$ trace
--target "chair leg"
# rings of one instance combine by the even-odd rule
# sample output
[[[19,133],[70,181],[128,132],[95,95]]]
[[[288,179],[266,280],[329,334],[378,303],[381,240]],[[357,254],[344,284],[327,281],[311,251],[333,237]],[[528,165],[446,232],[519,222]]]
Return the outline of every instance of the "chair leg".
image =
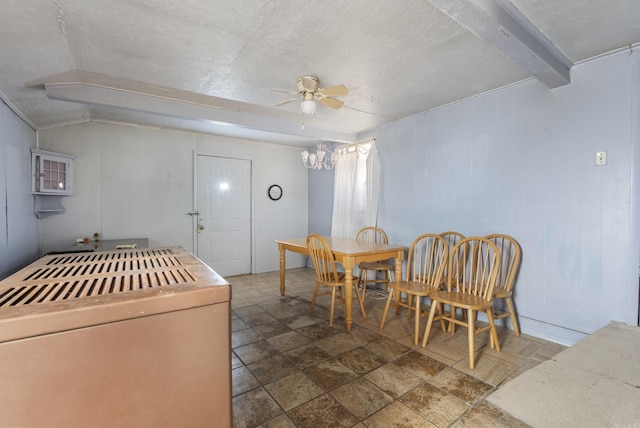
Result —
[[[430,331],[437,307],[437,305],[433,304],[432,303],[430,310],[428,319],[422,343],[422,347],[424,348],[427,344]]]
[[[450,306],[450,317],[451,319],[455,319],[457,311],[457,308],[453,306]],[[449,324],[448,329],[451,334],[455,334],[456,326],[456,324],[455,323],[450,321]]]
[[[410,320],[412,317],[413,308],[409,308],[414,305],[416,301],[420,302],[420,298],[416,296],[407,294],[407,305],[409,306],[407,309],[407,318]],[[413,314],[413,316],[419,316],[418,312],[417,314]],[[419,303],[415,306],[419,307]]]
[[[469,361],[470,369],[474,369],[475,365],[475,351],[474,347],[475,327],[475,315],[473,310],[468,309],[468,333],[469,355]]]
[[[494,335],[490,324],[490,330],[489,334],[490,338],[490,345],[491,349],[495,349],[495,344]],[[495,323],[496,316],[493,308],[489,308],[487,311],[487,318],[491,317],[494,321]]]
[[[394,292],[392,292],[388,294],[387,299],[379,328],[382,330],[387,316],[391,301],[394,296]]]
[[[386,271],[387,282],[385,286],[385,292],[389,293],[391,290],[389,284],[393,282],[390,269]]]
[[[438,312],[440,315],[440,322],[442,331],[445,332],[447,331],[444,319],[444,313],[445,315],[444,309],[444,305],[443,303],[435,302],[432,299],[432,305],[437,303],[438,307]]]
[[[319,282],[316,282],[316,287],[315,285],[314,293],[312,299],[310,309],[310,313],[309,311],[310,317],[313,313],[313,311],[318,293],[319,287],[320,286]]]
[[[495,344],[495,348],[497,352],[500,352],[501,350],[497,334],[497,330],[495,326],[495,324],[492,307],[487,310],[487,317],[490,325],[490,329],[491,339],[492,345]]]
[[[366,315],[364,306],[363,302],[364,298],[364,296],[363,294],[362,298],[358,292],[357,285],[354,290],[358,301],[363,319],[366,319]]]
[[[421,301],[419,297],[417,296],[413,296],[415,299],[414,328],[414,345],[418,346],[419,325],[421,317],[420,316],[420,305]]]
[[[333,320],[334,314],[335,305],[336,295],[336,288],[338,287],[332,287],[331,299],[330,312],[330,319],[329,326],[332,327]]]
[[[509,296],[505,299],[510,313],[510,317],[514,330],[516,336],[520,336],[520,331],[518,323],[516,318],[515,313],[513,302],[511,296]]]
[[[356,291],[361,294],[363,300],[364,300],[367,283],[368,270],[366,269],[360,269]]]

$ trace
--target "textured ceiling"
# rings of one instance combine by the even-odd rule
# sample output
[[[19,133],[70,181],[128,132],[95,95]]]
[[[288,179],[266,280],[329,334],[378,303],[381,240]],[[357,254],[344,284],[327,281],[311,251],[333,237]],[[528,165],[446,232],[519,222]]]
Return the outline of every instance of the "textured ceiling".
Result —
[[[569,69],[575,63],[640,42],[640,0],[405,0],[401,2],[378,0],[316,0],[296,1],[274,0],[3,0],[3,12],[0,16],[0,91],[3,99],[36,129],[89,120],[126,122],[169,127],[303,146],[319,140],[353,141],[359,133],[408,116],[534,77],[550,88],[569,83]],[[346,105],[339,111],[320,105],[314,116],[302,115],[298,101],[274,108],[275,104],[292,96],[271,89],[295,89],[298,76],[318,75],[322,87],[345,84],[350,94],[340,98]]]

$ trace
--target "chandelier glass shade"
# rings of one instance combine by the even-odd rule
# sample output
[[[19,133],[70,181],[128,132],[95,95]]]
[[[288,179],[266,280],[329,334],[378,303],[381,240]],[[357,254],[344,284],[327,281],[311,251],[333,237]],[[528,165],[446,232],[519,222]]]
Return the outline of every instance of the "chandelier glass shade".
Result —
[[[338,154],[327,149],[326,144],[322,143],[318,143],[316,153],[310,153],[306,150],[301,153],[303,163],[306,168],[319,170],[323,168],[331,170],[335,165]]]

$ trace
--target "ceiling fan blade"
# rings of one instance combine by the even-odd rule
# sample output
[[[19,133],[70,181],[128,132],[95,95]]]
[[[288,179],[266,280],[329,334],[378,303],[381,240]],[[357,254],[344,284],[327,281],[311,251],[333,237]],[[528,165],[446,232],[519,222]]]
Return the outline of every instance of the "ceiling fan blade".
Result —
[[[326,97],[322,97],[318,99],[319,102],[324,105],[334,109],[339,109],[343,106],[344,102],[340,100],[334,98]]]
[[[279,103],[274,104],[274,106],[280,106],[294,101],[298,100],[299,97],[295,97],[293,98],[279,102]]]
[[[280,89],[273,89],[272,87],[271,91],[278,92],[280,92],[290,94],[298,94],[298,92],[296,91]]]
[[[324,96],[341,96],[348,95],[348,91],[346,87],[343,85],[335,85],[337,86],[333,86],[319,89],[318,93]]]

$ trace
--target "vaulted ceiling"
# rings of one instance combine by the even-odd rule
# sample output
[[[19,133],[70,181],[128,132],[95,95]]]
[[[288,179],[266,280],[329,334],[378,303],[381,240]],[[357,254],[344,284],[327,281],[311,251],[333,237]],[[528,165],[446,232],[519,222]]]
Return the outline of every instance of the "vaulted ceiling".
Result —
[[[159,126],[304,146],[320,141],[355,141],[357,134],[396,120],[521,81],[535,78],[549,90],[571,83],[571,66],[596,56],[631,47],[640,42],[640,0],[307,0],[303,1],[261,0],[3,0],[0,22],[0,97],[35,129],[93,120]],[[350,94],[336,97],[345,103],[338,111],[319,103],[314,115],[302,114],[299,101],[273,106],[293,96],[273,89],[296,91],[297,78],[304,75],[318,76],[321,88],[344,84]]]

